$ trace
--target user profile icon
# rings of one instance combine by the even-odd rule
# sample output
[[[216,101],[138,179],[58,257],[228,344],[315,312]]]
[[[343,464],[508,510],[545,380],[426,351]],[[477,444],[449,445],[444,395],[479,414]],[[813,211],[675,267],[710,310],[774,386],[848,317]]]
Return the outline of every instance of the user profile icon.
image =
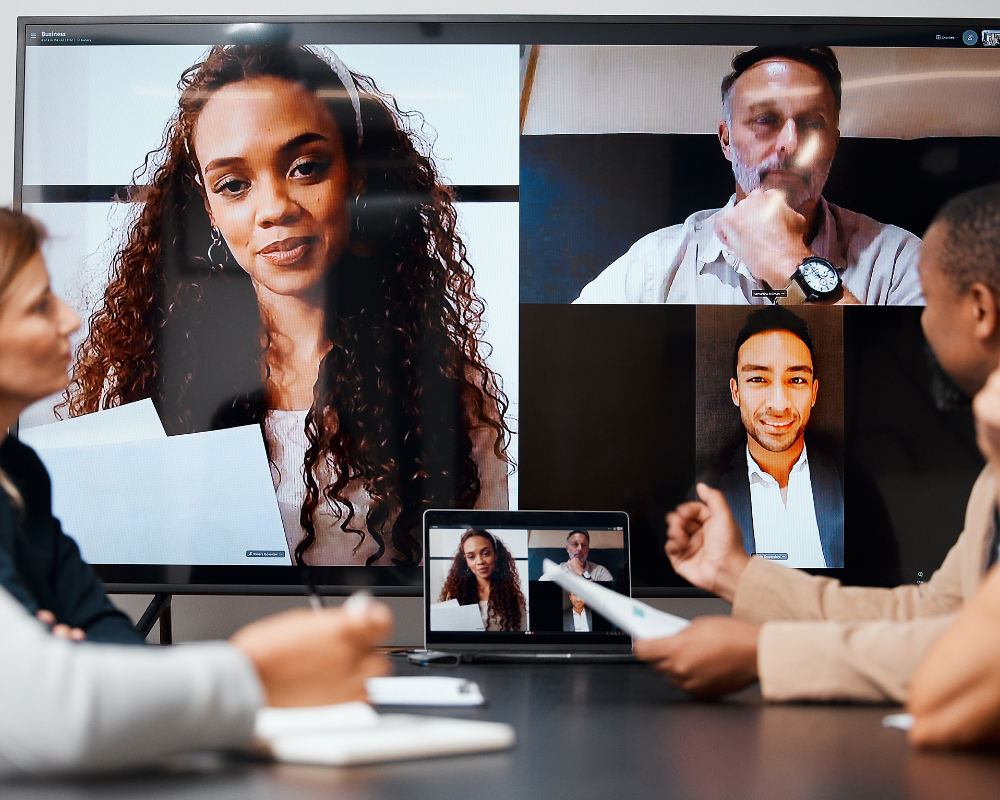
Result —
[[[978,41],[978,34],[973,30],[966,30],[963,35],[963,41],[966,45],[970,46],[975,45]]]

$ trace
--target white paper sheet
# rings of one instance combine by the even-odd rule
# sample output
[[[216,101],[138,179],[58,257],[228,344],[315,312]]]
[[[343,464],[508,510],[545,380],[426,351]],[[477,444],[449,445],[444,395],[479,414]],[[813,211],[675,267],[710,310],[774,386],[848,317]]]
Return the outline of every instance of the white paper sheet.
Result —
[[[894,728],[906,732],[912,729],[914,722],[914,718],[912,714],[904,713],[899,713],[895,714],[887,715],[882,719],[882,726],[888,728]]]
[[[478,604],[459,605],[455,599],[430,605],[430,629],[437,631],[484,631],[485,627],[482,620],[482,616]]]
[[[515,742],[513,727],[502,723],[397,714],[380,715],[363,702],[335,706],[295,709],[264,708],[258,712],[255,726],[256,750],[280,761],[344,766],[459,753],[467,753],[510,748]]]
[[[485,699],[476,683],[463,678],[444,676],[393,676],[367,679],[366,686],[370,702],[377,705],[436,706],[477,706],[485,703]]]
[[[658,638],[674,635],[690,625],[688,620],[662,611],[569,572],[546,558],[543,562],[543,574],[567,591],[579,595],[589,607],[635,638]]]
[[[41,446],[37,450],[52,478],[53,513],[61,520],[64,530],[78,542],[85,560],[94,563],[257,565],[291,564],[260,428],[253,425],[223,430],[122,443],[64,447]]]
[[[144,399],[109,409],[44,425],[18,430],[18,438],[34,449],[109,444],[167,437],[151,399]]]

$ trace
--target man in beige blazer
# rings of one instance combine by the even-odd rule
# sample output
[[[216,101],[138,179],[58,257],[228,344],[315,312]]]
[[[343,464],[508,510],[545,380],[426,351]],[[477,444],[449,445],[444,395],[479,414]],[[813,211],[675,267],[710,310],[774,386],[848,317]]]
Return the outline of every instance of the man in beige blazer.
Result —
[[[684,503],[668,515],[667,553],[678,575],[734,604],[732,617],[701,617],[676,637],[635,642],[636,654],[666,674],[677,685],[703,697],[722,694],[759,681],[766,700],[821,700],[902,701],[907,698],[911,676],[925,653],[980,584],[997,551],[996,484],[991,463],[976,482],[968,502],[964,530],[939,569],[926,583],[889,589],[840,586],[838,581],[809,575],[745,555],[741,533],[721,493],[701,483],[697,488],[701,502]],[[1000,246],[1000,183],[969,192],[946,203],[926,233],[918,265],[926,304],[922,317],[923,330],[942,368],[964,394],[974,396],[1000,366]]]

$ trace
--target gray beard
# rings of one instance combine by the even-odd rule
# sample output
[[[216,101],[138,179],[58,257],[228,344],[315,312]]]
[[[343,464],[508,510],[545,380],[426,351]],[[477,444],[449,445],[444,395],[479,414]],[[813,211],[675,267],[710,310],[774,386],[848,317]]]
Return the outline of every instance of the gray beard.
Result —
[[[731,165],[735,181],[747,196],[761,185],[761,174],[779,165],[773,164],[759,165],[755,167],[749,165],[742,161],[737,151],[733,148]],[[810,169],[808,183],[804,183],[786,198],[788,205],[796,211],[808,201],[818,199],[821,195],[827,178],[827,174],[820,175]]]

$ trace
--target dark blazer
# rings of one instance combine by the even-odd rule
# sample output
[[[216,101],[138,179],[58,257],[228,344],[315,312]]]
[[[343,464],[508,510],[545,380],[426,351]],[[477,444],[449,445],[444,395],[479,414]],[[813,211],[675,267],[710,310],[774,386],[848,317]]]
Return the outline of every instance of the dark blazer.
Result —
[[[821,543],[827,568],[844,568],[844,480],[842,462],[826,447],[807,436],[806,441],[814,505]],[[724,494],[736,521],[742,529],[745,551],[752,556],[755,552],[755,545],[750,488],[746,458],[745,439],[743,444],[736,449],[726,468],[722,470],[715,481],[707,480]]]
[[[563,631],[575,631],[575,626],[572,606],[563,612]],[[584,615],[587,620],[589,629],[592,633],[594,630],[594,618],[591,610],[585,607]]]
[[[143,644],[144,640],[134,629],[129,619],[107,599],[102,584],[89,565],[83,561],[76,543],[62,532],[60,522],[51,514],[51,484],[46,470],[34,451],[9,435],[0,447],[0,465],[21,492],[25,508],[18,510],[4,491],[0,490],[0,584],[32,614],[43,608],[51,611],[59,622],[83,629],[89,641],[122,644]]]

